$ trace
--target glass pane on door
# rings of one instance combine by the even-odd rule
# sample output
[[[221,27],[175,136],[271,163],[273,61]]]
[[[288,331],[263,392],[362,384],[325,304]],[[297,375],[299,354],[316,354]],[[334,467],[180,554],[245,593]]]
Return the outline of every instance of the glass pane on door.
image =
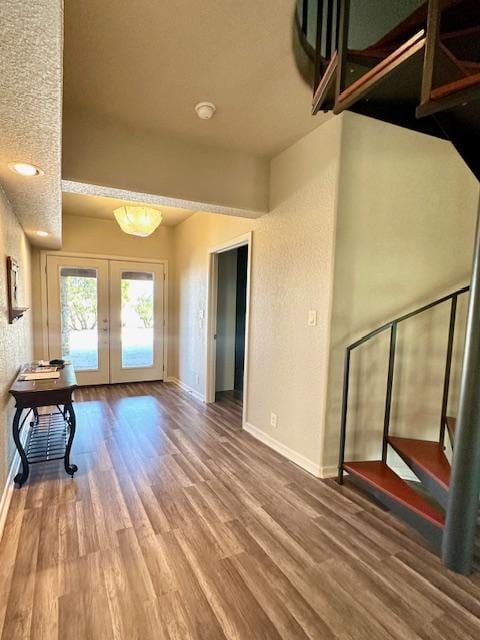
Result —
[[[96,269],[69,267],[60,267],[60,301],[61,323],[61,347],[63,357],[71,360],[76,370],[97,370],[99,358],[98,347],[98,282]]]
[[[154,274],[150,272],[123,271],[121,282],[121,356],[122,368],[152,367],[154,363]]]

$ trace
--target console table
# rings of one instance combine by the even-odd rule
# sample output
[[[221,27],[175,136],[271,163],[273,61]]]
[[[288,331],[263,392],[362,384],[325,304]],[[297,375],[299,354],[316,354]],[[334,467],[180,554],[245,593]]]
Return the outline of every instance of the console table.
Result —
[[[77,385],[76,378],[73,366],[69,364],[59,370],[60,378],[24,381],[20,379],[21,372],[9,390],[16,402],[16,410],[12,424],[13,438],[21,459],[22,468],[13,481],[21,487],[28,477],[29,473],[29,465],[41,462],[63,459],[65,471],[73,477],[78,468],[75,464],[70,464],[70,454],[76,427],[76,420],[74,411],[72,394]],[[30,416],[29,424],[30,428],[24,447],[20,438],[20,434]],[[39,407],[47,407],[56,409],[48,413],[39,413]]]

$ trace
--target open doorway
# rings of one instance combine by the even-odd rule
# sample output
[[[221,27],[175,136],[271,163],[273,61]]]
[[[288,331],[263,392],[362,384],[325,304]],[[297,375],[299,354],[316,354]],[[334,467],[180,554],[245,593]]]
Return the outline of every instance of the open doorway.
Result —
[[[230,413],[238,416],[238,426],[243,425],[245,418],[248,339],[250,240],[250,234],[228,244],[210,250],[210,287],[209,291],[208,320],[207,388],[206,393],[207,402],[215,402],[218,406],[228,408]]]
[[[243,393],[245,350],[245,326],[247,275],[248,247],[246,245],[218,254],[217,281],[216,361],[215,372],[215,401],[233,404],[241,408],[243,401]]]

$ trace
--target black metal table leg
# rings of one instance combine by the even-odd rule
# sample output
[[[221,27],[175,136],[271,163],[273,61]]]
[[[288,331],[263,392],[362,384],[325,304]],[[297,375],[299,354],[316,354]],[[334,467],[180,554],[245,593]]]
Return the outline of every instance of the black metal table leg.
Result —
[[[30,423],[30,426],[33,426],[39,422],[39,418],[38,409],[35,407],[33,407],[32,410],[34,418],[33,419]]]
[[[65,471],[73,477],[74,474],[78,469],[77,465],[70,463],[70,454],[72,446],[76,428],[76,419],[72,403],[65,403],[64,407],[65,415],[68,411],[69,436],[66,447],[64,462]]]
[[[17,407],[14,417],[12,429],[13,433],[13,438],[21,459],[22,467],[22,471],[17,474],[14,478],[14,482],[18,484],[21,487],[27,479],[29,474],[29,465],[28,460],[20,439],[20,431],[19,426],[23,408]]]

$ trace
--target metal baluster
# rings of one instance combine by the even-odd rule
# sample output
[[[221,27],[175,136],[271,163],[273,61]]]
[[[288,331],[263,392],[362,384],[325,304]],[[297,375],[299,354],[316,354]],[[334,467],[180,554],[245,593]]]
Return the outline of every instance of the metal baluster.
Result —
[[[334,51],[338,51],[339,43],[339,39],[340,17],[340,0],[336,0],[335,5],[335,16],[334,14],[335,22],[335,32],[334,45],[333,49]]]
[[[387,459],[387,455],[388,443],[387,439],[389,434],[390,419],[394,372],[396,344],[397,330],[397,324],[395,321],[391,326],[390,340],[389,361],[387,380],[387,385],[385,407],[382,452],[382,461],[385,463]]]
[[[302,19],[301,28],[304,35],[307,36],[308,26],[309,4],[309,0],[303,0],[302,13]]]
[[[350,0],[337,0],[340,2],[338,36],[337,48],[338,52],[338,63],[335,95],[337,100],[345,85],[345,73],[347,57],[348,43],[349,20],[350,4]]]
[[[325,57],[329,60],[331,57],[333,52],[332,47],[333,23],[333,0],[328,0],[327,5],[326,31],[326,33]]]
[[[341,428],[338,470],[338,483],[343,484],[345,450],[346,442],[347,415],[348,405],[349,378],[350,370],[350,350],[348,346],[345,352],[344,371],[342,402]]]
[[[453,349],[454,336],[456,316],[457,302],[457,296],[453,296],[451,303],[451,306],[448,337],[444,381],[442,402],[441,419],[439,442],[444,447],[445,435],[445,430],[447,413],[451,368]]]
[[[322,74],[322,39],[323,17],[323,0],[318,0],[317,13],[316,38],[315,57],[315,69],[314,94],[320,82]]]

